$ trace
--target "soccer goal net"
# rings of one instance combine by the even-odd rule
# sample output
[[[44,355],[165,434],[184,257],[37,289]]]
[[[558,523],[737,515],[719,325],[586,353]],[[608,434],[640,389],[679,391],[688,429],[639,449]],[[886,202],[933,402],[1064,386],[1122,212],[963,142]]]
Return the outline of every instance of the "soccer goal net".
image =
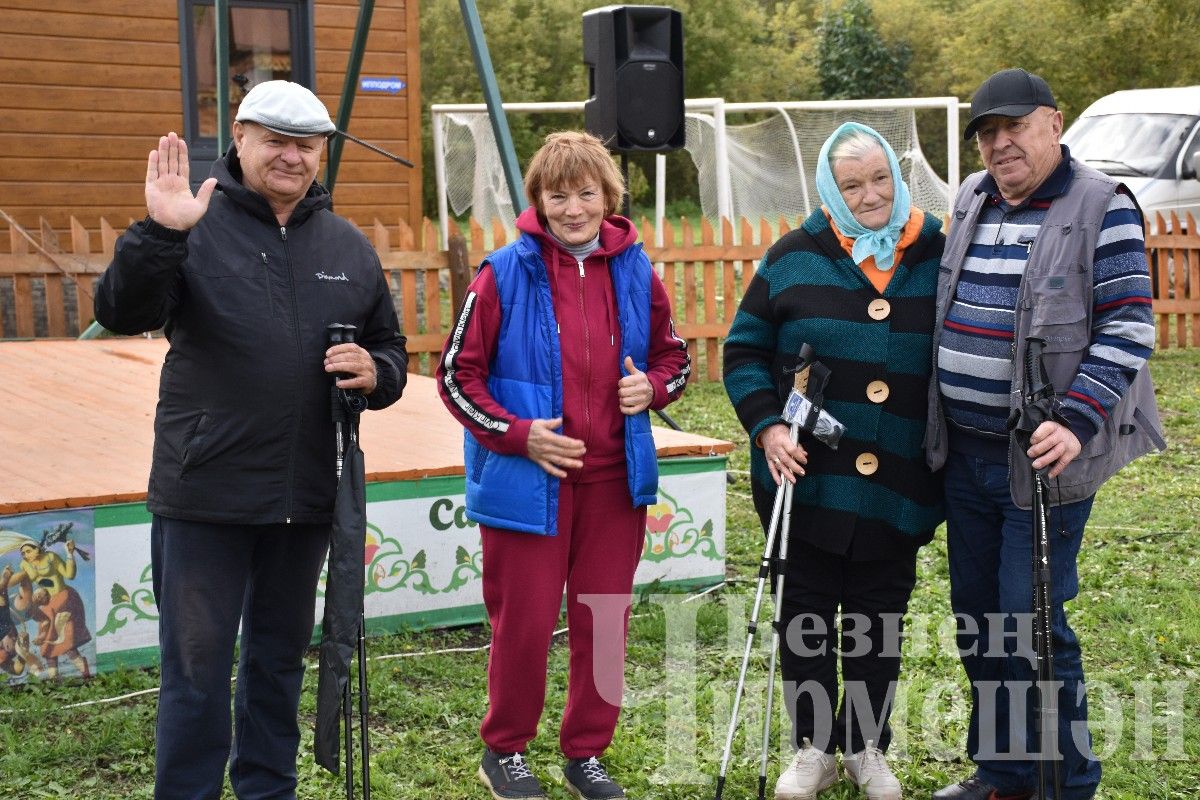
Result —
[[[815,164],[822,144],[841,123],[852,120],[872,126],[884,136],[895,150],[916,205],[936,215],[945,216],[958,182],[958,102],[956,97],[873,100],[730,104],[718,99],[687,100],[687,151],[696,167],[702,213],[709,219],[801,219],[820,205],[815,186]],[[515,215],[485,105],[433,105],[432,112],[439,212],[444,242],[449,214],[460,217],[468,214],[483,223],[496,219],[511,229]],[[946,117],[947,180],[943,180],[924,157],[917,132],[916,113],[919,109],[943,109]],[[559,103],[505,103],[505,113],[577,113],[582,128],[583,102]],[[656,158],[656,216],[661,218],[668,195],[665,157]]]
[[[707,217],[716,217],[725,205],[731,218],[764,219],[806,217],[820,205],[815,181],[817,158],[824,142],[843,122],[856,121],[874,128],[887,140],[895,152],[916,206],[942,218],[949,209],[950,187],[929,164],[921,150],[916,123],[916,101],[900,101],[909,105],[881,106],[882,100],[859,104],[835,103],[724,104],[724,169],[718,157],[720,121],[709,114],[695,113],[688,114],[687,148],[697,168],[702,209]],[[728,199],[721,203],[722,169],[726,172]],[[953,169],[947,169],[948,176],[957,183],[957,151]]]

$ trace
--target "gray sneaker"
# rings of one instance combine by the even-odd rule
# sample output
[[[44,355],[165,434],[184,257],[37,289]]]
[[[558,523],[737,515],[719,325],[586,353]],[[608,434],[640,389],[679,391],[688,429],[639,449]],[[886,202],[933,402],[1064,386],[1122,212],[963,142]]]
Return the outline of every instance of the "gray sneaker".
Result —
[[[805,737],[799,750],[794,756],[789,765],[779,776],[775,788],[775,800],[815,800],[818,794],[837,782],[838,776],[835,757],[812,746],[810,740]]]
[[[489,749],[485,749],[477,775],[479,779],[490,791],[494,800],[544,800],[545,795],[541,784],[531,771],[522,753],[495,753]]]
[[[613,781],[598,758],[593,756],[585,759],[569,759],[564,768],[564,775],[567,790],[575,797],[581,800],[621,800],[626,797],[622,787]]]
[[[861,752],[843,755],[843,766],[849,780],[865,792],[868,800],[901,800],[902,794],[901,785],[889,766],[883,753],[875,746],[873,740],[868,740]]]

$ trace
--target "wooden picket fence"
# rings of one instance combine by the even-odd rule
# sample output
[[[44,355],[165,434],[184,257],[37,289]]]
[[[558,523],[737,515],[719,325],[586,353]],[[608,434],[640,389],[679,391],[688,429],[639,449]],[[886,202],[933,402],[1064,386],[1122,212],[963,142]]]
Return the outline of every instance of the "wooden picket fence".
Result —
[[[1159,348],[1178,347],[1200,347],[1200,232],[1192,215],[1186,215],[1185,225],[1173,211],[1167,218],[1159,212],[1145,224],[1146,251],[1151,273],[1153,292],[1153,307],[1156,316]]]
[[[693,375],[700,380],[719,380],[721,366],[720,347],[747,284],[763,252],[797,220],[723,222],[718,230],[705,219],[695,225],[686,219],[662,221],[663,246],[657,246],[655,225],[644,218],[639,226],[646,253],[656,265],[673,300],[678,335],[686,341],[693,359]],[[110,260],[119,230],[101,218],[98,237],[72,218],[69,246],[64,246],[44,219],[36,232],[15,225],[1,210],[0,223],[9,222],[9,253],[0,253],[0,338],[74,337],[90,323],[94,284]],[[407,337],[411,371],[431,374],[473,271],[490,250],[505,243],[509,234],[498,222],[486,229],[473,220],[465,232],[451,225],[449,249],[440,249],[436,226],[427,218],[416,232],[402,222],[391,228],[377,220],[362,228],[374,245],[388,278],[403,331]],[[1159,347],[1200,347],[1200,236],[1192,219],[1184,228],[1176,217],[1158,217],[1146,224],[1146,244],[1153,282]]]
[[[663,246],[655,246],[656,232],[652,222],[643,217],[639,229],[646,254],[655,264],[672,300],[677,335],[686,341],[693,361],[693,377],[719,381],[721,366],[720,342],[727,333],[746,285],[762,255],[777,236],[789,230],[792,223],[781,218],[774,228],[764,219],[756,230],[746,219],[740,221],[735,239],[733,224],[724,219],[719,238],[711,223],[703,218],[697,227],[684,217],[676,223],[663,219]],[[469,256],[472,264],[479,264],[487,253],[483,228],[473,221],[469,230],[471,246]],[[498,223],[491,226],[492,248],[507,242],[507,233]]]

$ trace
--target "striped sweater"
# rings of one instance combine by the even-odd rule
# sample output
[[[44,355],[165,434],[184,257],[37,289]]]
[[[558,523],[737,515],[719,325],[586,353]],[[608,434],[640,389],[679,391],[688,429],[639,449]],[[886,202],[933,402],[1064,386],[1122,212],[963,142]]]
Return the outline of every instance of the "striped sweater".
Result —
[[[956,435],[951,446],[1002,462],[1007,460],[1009,399],[1013,365],[1014,311],[1029,252],[1052,201],[1065,191],[1073,175],[1068,152],[1062,162],[1025,204],[1013,207],[1003,200],[991,175],[984,178],[978,190],[989,193],[972,236],[954,296],[943,325],[938,349],[938,379],[948,423]],[[1104,216],[1093,261],[1092,341],[1071,387],[1055,387],[1062,396],[1064,417],[1083,445],[1095,435],[1152,351],[1154,339],[1150,280],[1146,265],[1141,214],[1130,195],[1122,188],[1112,197]]]
[[[737,414],[752,443],[766,426],[782,422],[782,368],[793,360],[804,341],[812,345],[818,359],[832,371],[825,394],[827,410],[847,427],[837,451],[815,441],[804,442],[808,455],[807,474],[796,483],[792,533],[822,549],[843,554],[877,542],[884,550],[900,536],[911,542],[926,542],[942,518],[941,480],[925,466],[922,447],[926,415],[926,386],[930,377],[936,279],[944,242],[938,220],[926,214],[918,239],[907,251],[883,293],[878,292],[841,246],[824,213],[819,210],[770,248],[747,288],[724,345],[724,385]],[[752,480],[771,491],[775,489],[761,447],[751,446]],[[885,399],[877,403],[868,397],[868,385],[886,384]],[[872,457],[876,468],[862,466],[864,457]]]

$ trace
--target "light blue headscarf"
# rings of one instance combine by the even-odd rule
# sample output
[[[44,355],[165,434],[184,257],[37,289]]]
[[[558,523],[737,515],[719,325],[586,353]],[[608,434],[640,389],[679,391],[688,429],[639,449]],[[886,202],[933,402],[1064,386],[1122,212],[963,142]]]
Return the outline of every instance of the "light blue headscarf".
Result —
[[[826,140],[819,154],[816,169],[816,183],[819,197],[843,235],[853,239],[852,258],[857,265],[874,255],[877,268],[886,271],[892,269],[896,245],[910,214],[911,195],[901,173],[896,155],[886,140],[872,128],[855,122],[847,122],[842,125]],[[887,158],[894,185],[893,206],[887,225],[878,230],[871,230],[861,225],[847,207],[833,175],[829,154],[835,142],[846,135],[856,131],[868,134],[879,142]]]

